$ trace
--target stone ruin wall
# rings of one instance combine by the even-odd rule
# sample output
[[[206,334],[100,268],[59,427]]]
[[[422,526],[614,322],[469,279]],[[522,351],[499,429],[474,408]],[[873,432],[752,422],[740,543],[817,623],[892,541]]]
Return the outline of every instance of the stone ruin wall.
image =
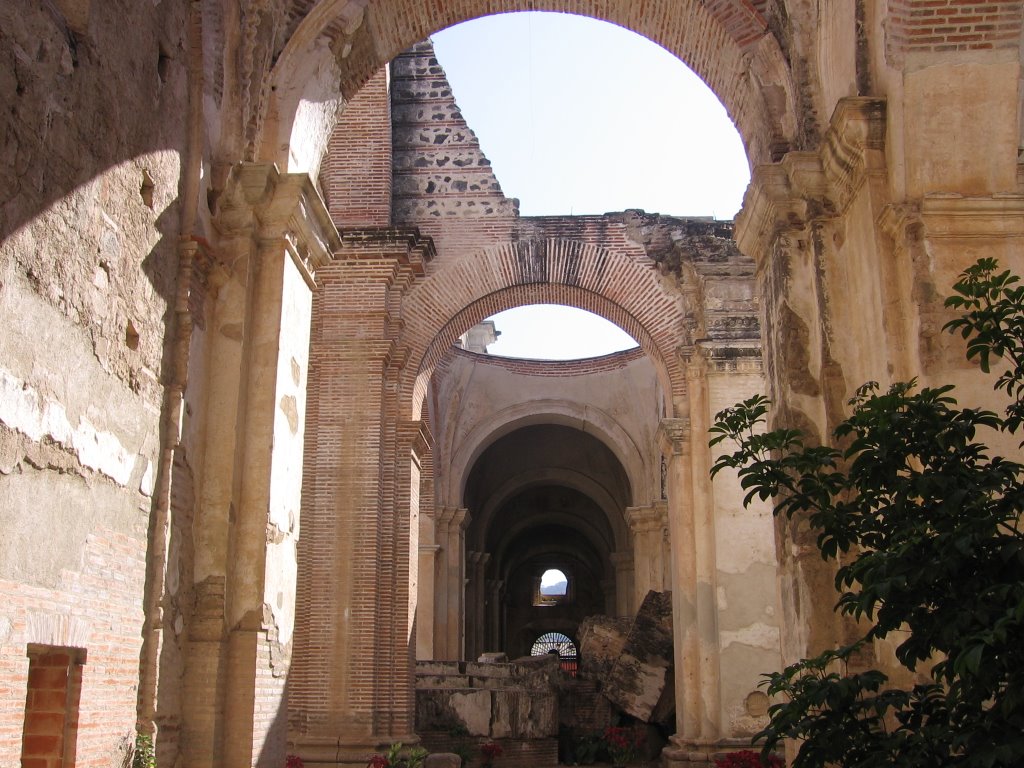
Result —
[[[0,764],[16,765],[22,753],[22,722],[25,715],[30,648],[70,649],[80,675],[75,764],[82,766],[118,765],[135,738],[148,532],[159,470],[164,392],[169,367],[167,329],[176,290],[179,183],[187,85],[185,2],[108,2],[4,3],[0,11],[0,97],[6,114],[0,134],[0,418],[0,628],[0,689],[12,693],[0,697]],[[26,727],[26,757],[52,754],[59,736],[45,703]]]
[[[162,384],[169,374],[168,308],[174,297],[176,208],[186,121],[185,2],[165,0],[158,4],[61,0],[41,6],[19,1],[0,7],[0,103],[5,104],[0,167],[0,326],[4,392],[0,431],[0,484],[5,528],[21,532],[0,556],[0,680],[19,695],[3,698],[0,761],[18,759],[28,642],[92,648],[86,659],[79,762],[107,761],[133,727],[146,531],[161,431]],[[1020,267],[1022,166],[1014,161],[1024,137],[1020,95],[1020,1],[956,2],[931,16],[909,14],[901,2],[856,5],[830,0],[814,12],[767,2],[739,16],[738,26],[759,13],[793,66],[796,95],[767,78],[762,99],[780,113],[778,133],[757,122],[757,98],[722,97],[740,106],[753,161],[780,160],[789,149],[807,149],[828,167],[829,195],[792,155],[785,167],[761,165],[737,231],[745,252],[759,255],[759,284],[772,301],[764,310],[769,386],[786,419],[824,435],[838,416],[851,386],[882,371],[900,379],[921,372],[926,382],[954,381],[981,390],[956,346],[936,332],[945,319],[940,300],[957,272],[980,255],[998,255],[1006,265]],[[252,130],[234,125],[234,112],[258,113],[266,71],[305,10],[297,1],[286,24],[258,39],[245,99],[217,65],[240,57],[239,35],[214,11],[207,20],[207,86],[217,113],[209,118],[211,151],[221,165],[254,158]],[[343,85],[349,95],[396,45],[397,29],[436,27],[437,7],[417,2],[379,2],[365,14],[344,3],[339,31],[349,39]],[[787,660],[832,639],[831,619],[811,603],[830,582],[788,557],[792,531],[778,532],[786,574]],[[189,521],[197,456],[191,451],[177,453],[174,504],[182,549],[171,553],[181,573],[172,577],[171,625],[188,626]],[[202,313],[197,311],[192,364],[195,379],[202,380]],[[202,424],[202,393],[193,394],[187,436]],[[690,27],[668,12],[647,30],[657,37],[674,24]],[[753,45],[753,65],[769,72],[767,46]],[[612,2],[608,14],[627,21],[635,3]],[[99,689],[89,669],[105,667],[115,685]],[[169,642],[166,680],[180,669]],[[179,689],[170,682],[162,688],[174,710]],[[869,124],[866,142],[849,129]],[[586,12],[591,5],[573,0],[565,7]],[[224,165],[208,173],[223,182]],[[737,27],[730,39],[750,42]],[[858,109],[875,113],[858,123]],[[697,56],[704,68],[715,54]]]

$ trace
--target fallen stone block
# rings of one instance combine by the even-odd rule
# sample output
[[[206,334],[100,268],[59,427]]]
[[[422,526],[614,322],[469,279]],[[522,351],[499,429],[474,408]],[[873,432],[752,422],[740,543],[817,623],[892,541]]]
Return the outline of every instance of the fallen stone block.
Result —
[[[646,596],[627,636],[621,653],[613,665],[601,693],[624,712],[644,722],[650,722],[668,683],[672,679],[673,663],[673,640],[671,592],[651,592]],[[665,704],[658,715],[664,717]]]

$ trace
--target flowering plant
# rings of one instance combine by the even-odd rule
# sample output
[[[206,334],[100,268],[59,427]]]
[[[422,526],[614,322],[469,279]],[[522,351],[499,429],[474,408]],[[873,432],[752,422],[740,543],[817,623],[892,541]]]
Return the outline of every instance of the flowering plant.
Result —
[[[628,729],[622,727],[610,726],[604,731],[604,738],[608,752],[614,764],[619,765],[624,765],[636,759],[638,751],[644,744],[644,738],[642,734],[635,735]]]
[[[289,755],[286,757],[285,768],[304,768],[304,764],[302,760],[299,756],[295,755]]]
[[[486,742],[480,746],[480,750],[482,757],[482,766],[493,766],[495,759],[503,754],[503,749],[501,745],[495,742]]]
[[[427,750],[421,747],[407,748],[400,742],[396,742],[390,745],[386,755],[376,754],[372,756],[367,764],[367,768],[421,768],[428,754]]]
[[[766,758],[762,758],[761,754],[750,750],[741,750],[716,759],[714,763],[715,768],[783,768],[784,764],[781,758],[771,755]]]

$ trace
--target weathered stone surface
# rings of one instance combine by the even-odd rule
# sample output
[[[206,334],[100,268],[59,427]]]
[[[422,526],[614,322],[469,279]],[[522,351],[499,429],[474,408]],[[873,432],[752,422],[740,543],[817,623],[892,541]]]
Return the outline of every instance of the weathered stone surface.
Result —
[[[673,642],[671,592],[648,592],[627,637],[622,653],[613,665],[602,693],[625,712],[643,721],[651,719],[671,675],[673,663]]]
[[[423,768],[461,768],[462,764],[462,760],[457,754],[451,753],[434,753],[427,756],[424,762]]]
[[[478,659],[478,663],[486,664],[507,663],[508,659],[507,654],[503,652],[488,652],[480,655]]]
[[[1010,0],[968,21],[981,4],[963,0],[923,17],[906,4],[853,4],[578,0],[572,9],[635,29],[692,64],[736,118],[754,175],[735,233],[749,261],[737,260],[728,225],[626,213],[529,224],[516,217],[516,201],[504,198],[427,45],[417,49],[394,79],[394,120],[402,126],[394,165],[368,150],[354,178],[382,171],[369,223],[391,224],[391,170],[398,176],[395,219],[429,228],[440,247],[432,272],[444,287],[411,304],[378,294],[396,273],[368,275],[347,306],[360,339],[345,362],[377,360],[372,376],[337,387],[321,406],[338,417],[324,430],[360,447],[335,498],[351,498],[357,487],[373,501],[340,540],[353,554],[325,545],[309,508],[302,512],[307,560],[295,560],[298,515],[267,518],[268,505],[240,498],[231,471],[271,443],[288,472],[302,466],[301,446],[233,425],[238,402],[257,404],[267,373],[250,360],[272,342],[239,322],[213,323],[225,310],[260,319],[294,303],[298,290],[258,293],[260,264],[232,252],[231,237],[210,227],[229,167],[258,160],[314,172],[336,107],[412,40],[460,19],[525,8],[524,0],[188,3],[121,0],[8,0],[0,5],[0,526],[8,536],[0,551],[0,765],[20,761],[29,643],[88,648],[76,759],[83,764],[120,764],[135,725],[140,641],[159,634],[159,763],[218,766],[250,762],[226,751],[243,742],[267,763],[281,764],[285,722],[314,730],[308,763],[338,763],[338,738],[409,733],[407,660],[417,531],[401,529],[420,488],[423,519],[434,511],[430,494],[456,496],[464,476],[448,478],[444,439],[410,471],[406,442],[361,444],[348,433],[353,418],[374,410],[366,435],[400,434],[416,408],[407,395],[429,339],[452,341],[437,329],[470,326],[480,296],[498,308],[554,296],[632,324],[661,375],[660,414],[698,420],[758,389],[718,375],[757,365],[763,340],[776,421],[827,437],[853,387],[867,379],[954,381],[971,404],[995,408],[989,386],[965,366],[957,338],[941,338],[942,297],[962,267],[985,255],[1019,271],[1024,237],[1024,167],[1021,163],[1020,1]],[[677,588],[700,589],[699,653],[687,659],[712,689],[679,726],[733,740],[756,730],[762,708],[745,706],[760,669],[834,641],[830,575],[803,556],[804,534],[741,508],[737,484],[719,474],[712,493],[697,487],[708,462],[693,439],[662,474],[651,431],[631,431],[624,403],[612,403],[608,430],[560,371],[560,390],[559,419],[621,436],[638,464],[629,489],[645,506],[665,498],[673,515],[692,509],[700,536],[671,541],[673,558],[697,557],[696,583],[676,571]],[[362,634],[288,677],[293,692],[328,707],[286,713],[263,694],[282,689],[288,654],[283,636],[266,645],[203,650],[237,625],[276,636],[296,590],[292,574],[328,562],[325,580],[304,583],[307,592],[344,594],[301,627],[309,647],[329,649],[343,617]],[[544,719],[545,695],[526,673],[508,676],[437,669],[425,689],[487,702],[500,727],[527,732]],[[454,659],[484,625],[494,579],[467,628],[461,596],[438,606],[439,626],[455,615],[445,650]],[[283,358],[277,376],[295,391],[279,400],[282,436],[302,425],[300,366]],[[259,688],[260,721],[223,702],[222,669],[230,669],[234,690]],[[696,367],[680,388],[677,351],[706,342],[707,378]],[[259,234],[265,245],[283,238],[297,263],[307,255],[289,227]],[[454,553],[440,583],[462,587],[461,549],[438,539]],[[216,274],[176,275],[191,248]],[[524,749],[503,765],[550,765]],[[162,535],[160,499],[172,501],[169,542]],[[332,568],[360,557],[346,588]],[[158,679],[153,658],[143,666],[142,693]],[[328,505],[329,530],[353,519]],[[649,717],[657,720],[671,694],[666,684]],[[646,276],[672,290],[638,294]],[[234,663],[246,653],[264,666],[244,672]],[[632,655],[634,679],[653,660]],[[487,250],[470,270],[443,273]],[[710,762],[711,747],[679,761]],[[624,547],[616,579],[631,574]],[[155,584],[157,602],[143,601],[144,584]],[[727,265],[752,279],[723,280]],[[257,568],[276,574],[259,590]],[[532,403],[514,418],[536,417]]]
[[[417,665],[416,726],[418,731],[464,731],[473,736],[509,739],[534,739],[551,737],[557,734],[558,696],[553,680],[558,668],[556,659],[541,658],[527,664],[441,664],[430,662]],[[436,674],[446,668],[449,674]]]
[[[616,618],[599,615],[586,618],[581,624],[579,630],[580,656],[580,674],[606,680],[622,651],[633,620],[628,618]]]

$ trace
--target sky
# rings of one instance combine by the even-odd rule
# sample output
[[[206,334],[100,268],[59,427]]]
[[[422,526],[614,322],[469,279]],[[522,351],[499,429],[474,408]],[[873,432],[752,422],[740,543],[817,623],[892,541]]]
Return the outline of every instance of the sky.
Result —
[[[438,59],[445,70],[462,113],[478,139],[507,197],[519,198],[521,215],[597,214],[633,208],[674,215],[734,218],[750,177],[741,139],[717,97],[679,59],[650,41],[623,28],[579,16],[550,13],[519,13],[489,16],[449,28],[432,36]],[[572,325],[568,313],[533,309],[508,311],[492,318],[503,335],[488,350],[490,354],[541,359],[575,359],[634,347],[636,342],[612,324],[576,309]]]

